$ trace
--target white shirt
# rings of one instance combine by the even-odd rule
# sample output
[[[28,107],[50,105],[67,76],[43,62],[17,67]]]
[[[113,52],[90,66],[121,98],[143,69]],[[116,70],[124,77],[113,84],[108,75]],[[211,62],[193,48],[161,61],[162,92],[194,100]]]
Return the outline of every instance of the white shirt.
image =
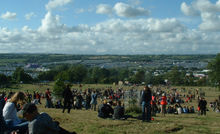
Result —
[[[7,102],[4,107],[3,110],[3,116],[5,120],[12,120],[13,121],[13,125],[16,125],[20,123],[21,121],[17,116],[17,110],[14,103],[10,102]]]

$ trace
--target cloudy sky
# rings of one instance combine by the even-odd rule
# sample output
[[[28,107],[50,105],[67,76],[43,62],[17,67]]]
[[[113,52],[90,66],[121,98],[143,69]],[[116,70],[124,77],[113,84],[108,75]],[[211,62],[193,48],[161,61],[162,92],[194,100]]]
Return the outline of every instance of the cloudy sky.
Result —
[[[220,0],[5,0],[0,2],[0,53],[54,53],[77,54],[215,54],[220,52]]]

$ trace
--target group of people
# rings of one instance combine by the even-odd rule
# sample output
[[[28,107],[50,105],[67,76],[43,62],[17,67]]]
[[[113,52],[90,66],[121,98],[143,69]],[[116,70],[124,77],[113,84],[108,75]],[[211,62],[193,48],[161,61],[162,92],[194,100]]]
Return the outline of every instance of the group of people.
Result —
[[[114,106],[111,102],[107,102],[107,101],[108,100],[104,99],[102,104],[99,105],[98,110],[98,117],[103,118],[110,118],[115,119],[122,120],[126,119],[124,105],[123,107],[120,100],[116,102],[116,106]]]
[[[186,96],[184,91],[182,94],[179,92],[177,92],[177,89],[170,89],[162,90],[162,88],[158,87],[155,89],[150,88],[147,84],[142,91],[141,94],[141,101],[140,101],[142,108],[142,120],[148,122],[150,122],[152,120],[152,116],[156,116],[157,113],[161,113],[163,117],[164,115],[168,113],[169,114],[174,114],[191,113],[195,113],[196,111],[193,105],[191,104],[192,100],[195,100],[195,96],[199,94],[198,92],[191,93],[191,92],[188,94]],[[206,115],[207,107],[207,102],[204,97],[199,97],[198,103],[198,107],[197,112],[198,110],[199,115]],[[216,104],[215,102],[215,110],[216,108],[217,102]],[[182,104],[185,104],[183,107]]]
[[[22,92],[15,92],[11,97],[7,97],[6,101],[4,95],[1,95],[0,100],[0,134],[11,134],[9,133],[16,134],[27,134],[25,133],[32,134],[74,134],[75,132],[70,133],[61,127],[60,127],[58,122],[54,121],[47,113],[39,113],[37,107],[34,103],[31,103],[27,102],[27,96]],[[21,117],[17,116],[20,115]]]
[[[195,108],[191,105],[190,107],[189,104],[195,99],[195,95],[199,93],[197,92],[185,94],[186,91],[182,89],[184,92],[183,94],[177,92],[177,89],[173,89],[163,90],[160,87],[153,90],[147,84],[141,92],[141,98],[140,102],[142,110],[142,120],[147,122],[151,122],[152,116],[156,116],[157,113],[162,113],[163,116],[168,113],[169,114],[195,113]],[[121,99],[123,102],[124,96],[124,89],[113,90],[112,88],[108,88],[103,90],[96,90],[88,88],[87,90],[81,91],[74,89],[72,91],[70,85],[67,85],[63,92],[63,99],[64,97],[63,106],[61,100],[57,101],[56,107],[63,108],[63,112],[65,112],[65,109],[68,109],[68,113],[70,113],[71,108],[78,109],[86,108],[86,110],[91,109],[96,111],[97,101],[98,96],[102,101],[98,108],[98,116],[102,118],[114,117],[115,112],[113,107],[116,107],[110,103],[116,102],[118,107],[120,103],[121,110],[120,111],[124,111],[124,108],[121,104]],[[206,103],[201,103],[202,101],[198,104],[198,110],[202,115],[206,115]],[[120,118],[124,118],[124,113],[122,116]],[[186,105],[182,106],[183,103],[186,103]],[[108,104],[107,99],[110,100]],[[120,112],[121,114],[125,112]]]
[[[33,102],[29,93],[18,92],[14,93],[10,92],[8,96],[4,93],[1,94],[0,99],[0,132],[9,132],[22,133],[29,132],[30,134],[34,133],[38,130],[37,134],[42,133],[48,129],[46,127],[50,128],[51,133],[61,133],[68,132],[61,128],[57,122],[53,121],[49,115],[45,113],[40,114],[37,109],[36,104],[41,104],[40,100],[42,96],[34,92],[33,96],[33,100],[37,100],[37,103],[34,104],[29,102]],[[91,109],[98,112],[98,117],[102,118],[123,119],[127,118],[125,114],[125,108],[122,102],[124,98],[124,90],[122,89],[114,90],[110,88],[103,90],[88,89],[83,91],[74,89],[75,90],[71,90],[71,85],[66,85],[66,86],[62,93],[63,101],[59,100],[55,105],[56,108],[62,108],[63,114],[67,108],[68,114],[72,108],[76,109],[80,109],[85,108],[86,110]],[[147,85],[146,85],[140,93],[140,103],[142,111],[142,115],[141,118],[143,122],[149,122],[152,120],[152,116],[156,116],[157,113],[162,113],[163,117],[166,113],[170,114],[193,113],[196,111],[193,106],[188,106],[195,98],[195,94],[182,95],[175,90],[177,89],[163,90],[160,88],[153,89]],[[198,101],[198,110],[201,115],[206,115],[207,107],[206,108],[207,103],[204,97],[200,97]],[[52,96],[49,87],[45,92],[43,96],[46,101],[45,108],[54,108],[52,101]],[[220,102],[216,101],[212,104],[213,110],[219,109],[219,103]],[[21,119],[17,116],[18,111],[24,111],[20,114],[25,118]],[[98,106],[98,98],[103,102]],[[180,105],[184,103],[188,104],[182,107],[183,106]]]
[[[211,107],[213,111],[219,113],[220,113],[220,94],[217,100],[216,98],[215,101],[211,102],[210,103],[210,109]]]

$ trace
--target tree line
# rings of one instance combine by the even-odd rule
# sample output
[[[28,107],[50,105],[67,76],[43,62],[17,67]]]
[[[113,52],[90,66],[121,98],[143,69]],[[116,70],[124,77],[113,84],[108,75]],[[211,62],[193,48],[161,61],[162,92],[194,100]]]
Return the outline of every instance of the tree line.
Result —
[[[33,78],[26,72],[25,72],[23,68],[16,68],[12,76],[5,76],[4,74],[0,74],[0,83],[1,87],[6,86],[17,83],[30,83],[46,81],[54,81],[58,80],[71,83],[102,84],[107,84],[118,83],[118,81],[127,81],[132,84],[138,84],[147,83],[155,85],[164,84],[170,84],[178,86],[208,86],[212,85],[219,86],[220,80],[220,53],[208,64],[207,69],[212,70],[208,73],[208,77],[203,77],[199,78],[194,76],[192,71],[188,72],[184,68],[175,66],[170,70],[164,73],[156,75],[154,73],[156,69],[139,69],[117,68],[111,68],[109,69],[97,67],[87,67],[84,65],[78,64],[80,65],[60,65],[53,68],[49,71],[39,73],[38,78]]]

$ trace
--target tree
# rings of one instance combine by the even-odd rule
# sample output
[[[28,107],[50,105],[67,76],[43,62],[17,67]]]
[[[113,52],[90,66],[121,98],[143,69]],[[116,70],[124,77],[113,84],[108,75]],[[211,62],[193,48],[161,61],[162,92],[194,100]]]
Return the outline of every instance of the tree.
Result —
[[[171,68],[173,69],[168,73],[168,79],[172,84],[173,85],[181,85],[183,82],[183,80],[181,76],[181,72],[177,69],[179,68],[175,66],[176,67]]]
[[[138,70],[131,78],[131,82],[137,84],[141,84],[139,83],[145,82],[145,71],[143,70]]]
[[[0,87],[3,87],[9,84],[10,82],[7,76],[3,74],[0,74]]]
[[[53,81],[54,80],[56,75],[58,74],[58,71],[52,70],[46,72],[42,72],[38,75],[38,79],[41,81],[44,80],[49,81]]]
[[[63,97],[62,96],[63,90],[64,92],[65,86],[64,81],[60,80],[62,79],[57,79],[55,82],[54,86],[54,90],[53,91],[54,95],[58,97],[59,98]]]
[[[19,67],[20,68],[16,68],[16,69],[13,74],[14,75],[12,75],[14,80],[19,83],[20,82],[26,83],[30,83],[34,80],[33,79],[29,74],[24,71],[24,69]]]
[[[207,66],[210,71],[208,74],[208,75],[212,82],[213,83],[218,86],[218,87],[220,91],[220,52],[213,61],[209,62],[208,66]]]
[[[67,77],[69,77],[69,81],[74,82],[81,82],[79,83],[83,82],[84,79],[86,79],[88,71],[86,67],[83,65],[76,65],[78,66],[74,66],[70,68],[69,68],[68,72],[67,70],[69,76]]]
[[[127,69],[123,69],[119,70],[119,80],[123,81],[128,79],[130,75],[130,71]]]

